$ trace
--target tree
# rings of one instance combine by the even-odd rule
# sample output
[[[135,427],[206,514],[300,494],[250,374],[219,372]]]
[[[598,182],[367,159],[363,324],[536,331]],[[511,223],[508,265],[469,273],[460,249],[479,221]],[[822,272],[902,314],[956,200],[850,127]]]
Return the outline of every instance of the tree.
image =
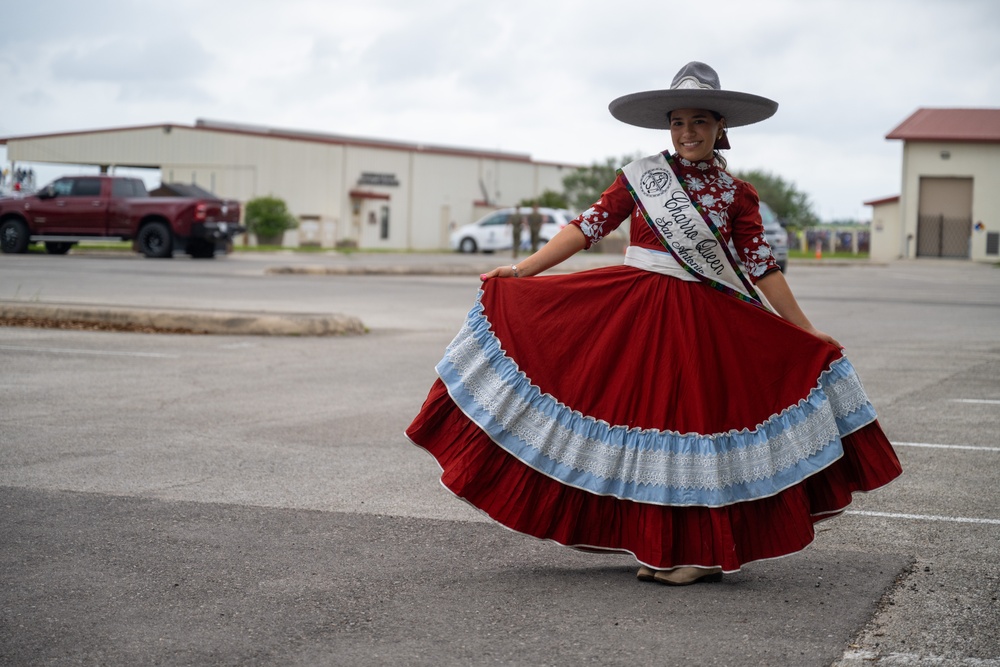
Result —
[[[566,195],[547,189],[539,197],[522,199],[518,204],[519,207],[530,207],[537,204],[540,207],[545,207],[559,209],[563,209],[568,208],[568,201]]]
[[[270,245],[279,242],[284,231],[297,227],[297,220],[288,210],[284,200],[270,195],[253,199],[247,202],[245,210],[245,221],[248,231],[257,235],[258,243]]]
[[[626,155],[619,159],[611,157],[607,158],[603,163],[596,162],[588,167],[581,167],[564,177],[563,182],[567,200],[576,209],[583,210],[589,207],[600,198],[602,194],[615,180],[617,169],[642,156],[640,155]]]
[[[767,203],[785,227],[795,230],[813,226],[820,223],[818,216],[813,212],[811,203],[806,194],[797,190],[794,184],[789,183],[779,176],[762,170],[751,170],[747,171],[734,171],[733,175],[752,184],[757,190],[761,200]]]

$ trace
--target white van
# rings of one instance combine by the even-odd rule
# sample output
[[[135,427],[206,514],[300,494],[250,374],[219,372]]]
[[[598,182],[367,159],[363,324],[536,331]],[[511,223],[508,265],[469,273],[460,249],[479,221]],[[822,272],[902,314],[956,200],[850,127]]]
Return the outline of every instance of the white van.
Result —
[[[512,207],[498,210],[487,215],[475,223],[462,226],[450,235],[450,246],[452,250],[468,253],[508,250],[512,249],[512,232],[509,219],[516,209]],[[539,233],[541,243],[546,243],[575,217],[569,210],[539,207],[538,211],[543,217],[543,223]],[[533,211],[532,207],[519,207],[518,211],[522,218],[522,226],[520,238],[520,248],[526,250],[530,249],[530,232],[527,226],[527,218]]]

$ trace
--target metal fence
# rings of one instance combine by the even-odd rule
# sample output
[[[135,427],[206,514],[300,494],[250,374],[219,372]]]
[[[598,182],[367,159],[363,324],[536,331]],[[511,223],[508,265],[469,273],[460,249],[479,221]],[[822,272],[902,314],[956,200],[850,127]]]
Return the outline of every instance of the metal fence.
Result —
[[[836,252],[857,254],[862,253],[868,253],[870,249],[870,230],[864,227],[848,228],[835,228],[812,228],[789,234],[789,250],[797,250],[814,251],[819,246],[823,252]]]
[[[942,215],[920,215],[918,219],[917,238],[917,257],[970,258],[970,247],[972,223],[971,218],[955,218]]]

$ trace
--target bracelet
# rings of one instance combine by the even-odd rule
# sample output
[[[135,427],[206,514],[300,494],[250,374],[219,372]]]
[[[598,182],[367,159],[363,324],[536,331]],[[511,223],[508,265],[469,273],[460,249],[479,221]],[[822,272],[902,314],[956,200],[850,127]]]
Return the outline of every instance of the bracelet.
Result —
[[[513,277],[517,278],[521,277],[519,275],[518,268],[516,265],[512,265],[511,268],[513,272]]]

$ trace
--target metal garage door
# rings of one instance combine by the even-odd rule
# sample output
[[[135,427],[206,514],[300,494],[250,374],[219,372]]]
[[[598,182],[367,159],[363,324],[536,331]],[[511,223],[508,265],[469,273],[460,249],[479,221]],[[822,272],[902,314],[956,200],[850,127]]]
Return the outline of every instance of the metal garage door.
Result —
[[[969,258],[971,254],[972,204],[973,178],[941,178],[921,177],[920,185],[917,238],[917,257],[932,257]]]

